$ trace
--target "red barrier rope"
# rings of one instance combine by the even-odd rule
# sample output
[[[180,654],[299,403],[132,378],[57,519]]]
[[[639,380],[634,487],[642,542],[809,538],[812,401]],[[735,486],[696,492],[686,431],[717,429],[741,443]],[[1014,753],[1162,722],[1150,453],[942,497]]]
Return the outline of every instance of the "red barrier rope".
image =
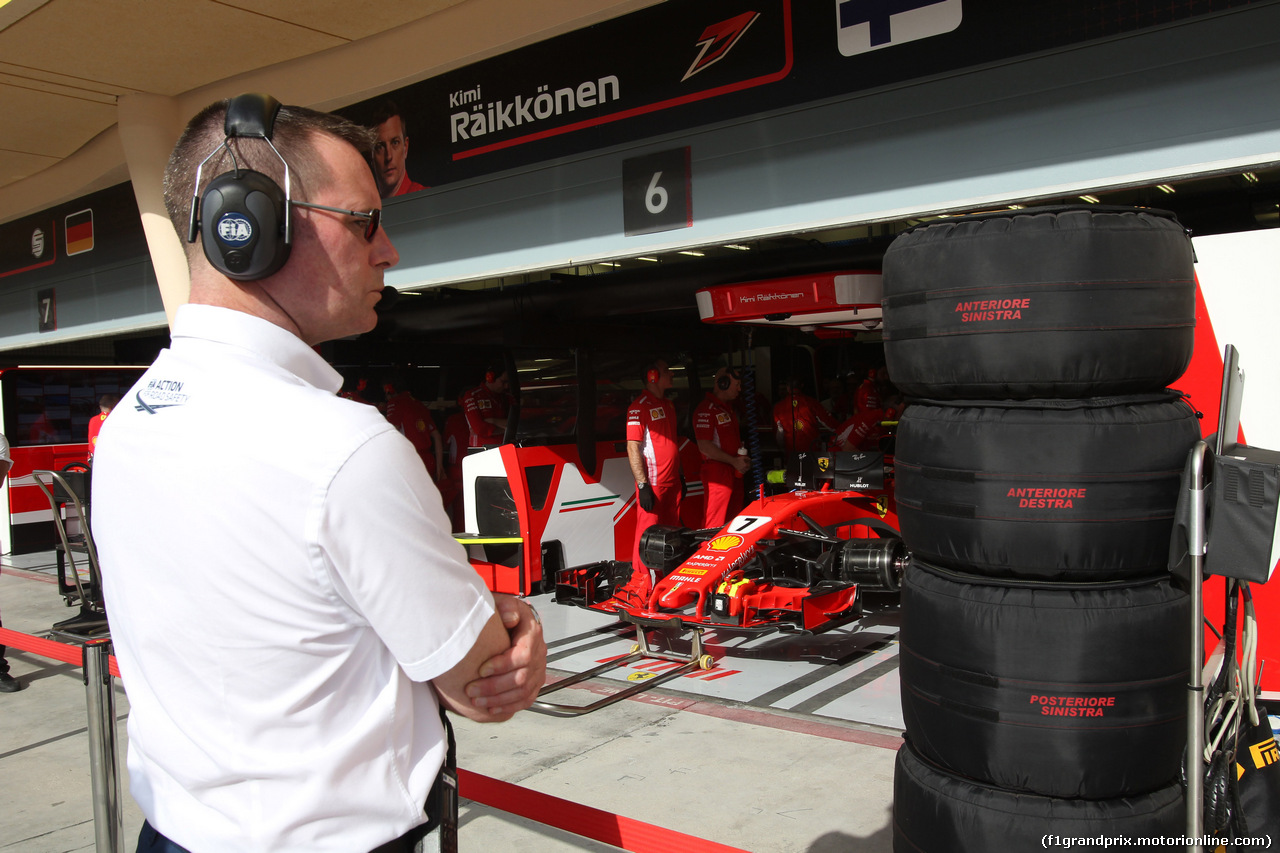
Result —
[[[637,853],[669,853],[675,849],[686,853],[745,853],[739,849],[638,821],[471,772],[459,768],[460,793],[469,799],[525,818]],[[37,637],[0,627],[0,644],[77,666],[83,665],[83,651],[81,647]],[[111,656],[108,663],[111,676],[120,677],[115,657]]]
[[[0,627],[0,645],[18,649],[73,665],[83,666],[83,654],[82,647],[37,637]],[[109,656],[108,667],[111,676],[120,677],[116,657]]]
[[[566,800],[459,768],[459,793],[469,799],[510,813],[636,853],[746,853],[740,849],[706,840]]]

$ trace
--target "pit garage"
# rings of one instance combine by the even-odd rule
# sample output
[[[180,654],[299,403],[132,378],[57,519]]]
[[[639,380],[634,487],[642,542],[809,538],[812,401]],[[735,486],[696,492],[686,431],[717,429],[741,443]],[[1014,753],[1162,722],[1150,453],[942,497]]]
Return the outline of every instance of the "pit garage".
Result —
[[[769,391],[783,374],[803,370],[814,383],[870,362],[883,365],[884,324],[871,314],[833,335],[787,312],[769,313],[755,326],[715,327],[698,314],[698,292],[722,286],[882,269],[888,249],[902,233],[974,214],[1003,216],[1030,207],[1169,210],[1190,233],[1196,261],[1195,356],[1178,384],[1211,428],[1220,404],[1223,344],[1238,345],[1251,378],[1240,421],[1251,446],[1280,447],[1280,413],[1267,392],[1280,361],[1266,318],[1274,315],[1276,234],[1280,233],[1280,122],[1259,100],[1280,85],[1280,2],[1107,3],[1085,12],[1071,2],[966,4],[949,0],[877,16],[860,3],[798,4],[779,0],[769,4],[666,2],[427,76],[405,56],[379,85],[313,99],[358,118],[388,95],[407,113],[414,143],[406,168],[425,189],[385,201],[383,221],[402,258],[386,279],[395,290],[374,333],[328,345],[323,352],[346,373],[409,371],[420,380],[420,396],[448,407],[495,355],[517,370],[551,347],[576,376],[579,354],[601,349],[702,354],[684,387],[702,389],[715,358],[761,365]],[[868,594],[857,617],[814,634],[707,632],[701,642],[716,649],[717,667],[680,674],[646,696],[686,696],[833,721],[892,736],[904,730],[897,596]],[[78,356],[112,360],[164,345],[164,310],[182,298],[169,235],[141,227],[128,236],[131,255],[110,266],[115,309],[105,309],[97,289],[106,270],[33,269],[22,251],[5,268],[3,349],[16,361]],[[635,630],[605,613],[557,604],[546,582],[523,589],[549,618],[550,661],[557,674],[580,672],[627,656]],[[142,180],[168,146],[128,144],[134,192],[103,203],[148,219],[162,212],[157,187]],[[83,196],[0,217],[5,242],[30,250],[33,223],[47,213],[54,234],[85,205]],[[648,658],[618,667],[589,690],[600,695],[658,678],[678,663]],[[1257,584],[1261,659],[1276,660],[1275,592]],[[53,292],[62,321],[42,329],[28,305]],[[145,128],[154,104],[125,101],[121,120]],[[1279,685],[1275,666],[1264,668],[1260,689],[1273,700]],[[645,60],[654,54],[677,55],[675,72]],[[665,638],[678,656],[692,651],[686,637]],[[367,58],[375,47],[354,42],[348,55]],[[162,105],[186,107],[202,91]],[[1223,608],[1207,591],[1205,613]]]

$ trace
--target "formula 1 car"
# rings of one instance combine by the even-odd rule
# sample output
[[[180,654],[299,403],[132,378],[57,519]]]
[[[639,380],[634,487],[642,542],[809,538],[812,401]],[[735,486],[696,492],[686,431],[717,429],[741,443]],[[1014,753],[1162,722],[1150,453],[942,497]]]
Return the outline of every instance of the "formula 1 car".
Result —
[[[642,571],[657,574],[651,589],[627,562],[604,561],[558,571],[554,597],[560,602],[612,614],[639,627],[718,628],[754,632],[774,631],[817,632],[860,616],[863,590],[897,591],[908,558],[897,531],[885,521],[890,500],[881,453],[797,454],[782,480],[793,491],[758,498],[721,529],[694,530],[656,525],[644,532],[641,542]]]

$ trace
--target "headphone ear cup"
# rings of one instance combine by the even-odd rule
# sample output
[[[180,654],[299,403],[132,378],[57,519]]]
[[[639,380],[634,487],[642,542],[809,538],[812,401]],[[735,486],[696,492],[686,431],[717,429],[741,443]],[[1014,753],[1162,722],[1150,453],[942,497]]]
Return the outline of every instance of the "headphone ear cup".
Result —
[[[200,231],[204,253],[213,267],[227,277],[237,281],[252,281],[267,277],[279,270],[289,258],[290,246],[285,237],[286,197],[274,181],[259,172],[243,170],[223,174],[211,181],[200,200]]]
[[[493,383],[497,377],[494,372],[494,371],[490,370],[485,372],[484,377],[484,381],[487,383]]]
[[[718,375],[716,382],[717,387],[721,390],[727,391],[729,389],[732,380],[730,375],[727,371]]]
[[[660,377],[659,370],[651,368],[646,372],[646,383],[656,385]]]

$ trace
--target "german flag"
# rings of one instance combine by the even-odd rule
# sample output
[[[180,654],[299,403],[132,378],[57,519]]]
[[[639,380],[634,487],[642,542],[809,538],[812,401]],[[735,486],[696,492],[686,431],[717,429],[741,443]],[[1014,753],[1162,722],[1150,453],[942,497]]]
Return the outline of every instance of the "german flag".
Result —
[[[93,214],[92,209],[87,209],[68,215],[65,219],[65,251],[68,256],[90,251],[94,248]]]

